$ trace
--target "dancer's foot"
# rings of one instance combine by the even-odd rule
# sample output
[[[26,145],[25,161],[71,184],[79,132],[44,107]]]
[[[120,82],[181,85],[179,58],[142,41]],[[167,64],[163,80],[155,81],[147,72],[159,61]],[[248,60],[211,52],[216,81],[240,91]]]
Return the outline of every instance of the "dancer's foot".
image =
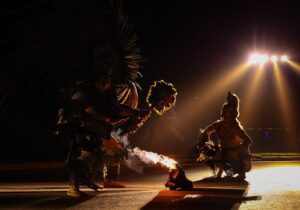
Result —
[[[71,197],[75,197],[77,198],[81,197],[83,193],[80,191],[78,186],[70,185],[68,191],[67,190],[67,195]]]

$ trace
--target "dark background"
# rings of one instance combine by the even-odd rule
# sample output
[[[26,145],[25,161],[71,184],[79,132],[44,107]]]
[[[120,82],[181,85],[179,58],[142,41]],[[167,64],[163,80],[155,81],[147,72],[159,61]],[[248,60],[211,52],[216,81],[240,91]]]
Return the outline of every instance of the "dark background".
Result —
[[[291,128],[284,123],[276,89],[274,85],[274,76],[271,67],[266,67],[260,88],[257,92],[251,114],[247,119],[243,119],[243,104],[247,103],[246,92],[251,88],[250,79],[252,72],[248,72],[240,79],[225,87],[212,98],[207,106],[203,106],[202,99],[209,96],[212,89],[218,84],[222,84],[222,79],[216,80],[217,75],[222,75],[238,64],[244,62],[253,50],[288,53],[294,61],[299,60],[299,7],[292,1],[203,1],[171,1],[129,0],[124,2],[124,7],[138,37],[144,59],[142,72],[144,77],[139,81],[144,90],[140,92],[140,105],[145,107],[144,99],[149,85],[155,80],[163,79],[174,84],[178,91],[178,98],[176,107],[161,117],[153,116],[137,134],[132,137],[132,144],[142,148],[169,155],[180,154],[190,154],[197,137],[198,128],[205,126],[219,118],[220,109],[229,89],[238,94],[241,100],[241,122],[254,141],[252,152],[299,152],[299,126],[297,122],[299,115],[299,74],[288,65],[280,66],[289,88],[288,96],[291,101],[294,124]],[[22,3],[11,1],[1,6],[1,84],[4,88],[0,94],[13,93],[4,115],[1,116],[1,161],[19,161],[53,159],[61,159],[66,155],[61,140],[53,134],[58,103],[55,99],[55,85],[65,78],[45,79],[39,77],[41,73],[40,69],[56,69],[74,69],[74,71],[89,67],[82,58],[83,53],[92,43],[92,36],[105,36],[111,26],[100,17],[107,10],[103,1],[50,1],[42,1],[42,6],[32,7],[37,2],[31,1]],[[92,24],[97,26],[95,31],[89,30]],[[99,16],[93,22],[88,19]],[[187,109],[188,105],[192,106],[193,110]],[[49,10],[49,4],[53,6]]]

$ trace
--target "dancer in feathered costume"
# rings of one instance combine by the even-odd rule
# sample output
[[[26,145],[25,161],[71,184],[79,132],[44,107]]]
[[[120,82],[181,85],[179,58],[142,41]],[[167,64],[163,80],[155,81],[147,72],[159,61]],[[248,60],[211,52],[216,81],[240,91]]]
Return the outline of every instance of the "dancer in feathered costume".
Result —
[[[145,111],[138,110],[137,79],[141,77],[139,70],[141,58],[136,36],[129,31],[128,18],[124,15],[121,0],[110,0],[102,1],[94,0],[88,1],[74,0],[71,5],[68,0],[56,1],[41,0],[33,3],[25,3],[26,6],[0,14],[6,21],[4,28],[5,33],[0,38],[1,54],[0,111],[0,117],[6,127],[22,128],[21,132],[8,133],[2,135],[13,140],[18,138],[13,136],[17,134],[30,141],[43,141],[43,136],[35,135],[36,125],[39,125],[42,134],[49,135],[52,128],[48,125],[53,123],[59,110],[57,123],[58,133],[64,137],[66,144],[71,143],[71,149],[68,156],[68,163],[71,173],[69,195],[76,197],[80,195],[79,186],[83,184],[97,190],[98,186],[93,183],[93,178],[101,169],[99,162],[107,157],[107,153],[102,143],[105,139],[110,138],[110,134],[113,129],[120,127],[127,133],[133,133],[148,117],[154,106],[150,109]],[[163,102],[154,101],[157,108],[160,104],[169,103],[167,99]]]
[[[86,1],[74,0],[71,5],[67,0],[57,1],[42,0],[37,2],[27,2],[24,7],[8,11],[0,15],[7,17],[4,27],[5,34],[0,37],[1,60],[0,105],[0,120],[10,119],[13,124],[6,123],[6,127],[25,127],[25,131],[36,130],[37,124],[44,135],[49,135],[51,129],[49,125],[55,121],[55,113],[59,110],[57,126],[58,132],[64,136],[65,141],[72,144],[68,157],[68,165],[71,172],[70,187],[68,194],[72,196],[80,196],[79,185],[84,184],[94,189],[98,188],[93,182],[93,178],[100,166],[96,166],[105,155],[102,146],[102,140],[110,137],[110,133],[116,123],[122,120],[139,114],[136,108],[138,102],[137,85],[137,80],[141,75],[139,71],[141,58],[136,36],[129,31],[127,17],[123,14],[122,0],[112,0],[100,1],[96,0]],[[34,141],[43,140],[43,136],[29,135],[36,132],[22,132],[16,132],[23,138]],[[8,138],[13,138],[11,133],[7,133]]]

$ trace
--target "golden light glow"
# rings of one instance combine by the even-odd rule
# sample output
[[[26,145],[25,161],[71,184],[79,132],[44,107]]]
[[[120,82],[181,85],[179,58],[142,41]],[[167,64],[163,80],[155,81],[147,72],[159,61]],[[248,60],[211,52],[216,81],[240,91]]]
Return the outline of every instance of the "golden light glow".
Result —
[[[249,65],[250,64],[244,64],[232,69],[228,75],[222,75],[213,82],[210,84],[215,84],[215,87],[208,87],[209,90],[205,91],[206,93],[207,91],[210,93],[211,97],[215,97],[216,94],[222,92],[226,91],[226,93],[227,93],[226,87],[230,86],[233,82],[238,81],[238,80],[245,72],[245,71]]]
[[[270,55],[265,54],[253,53],[253,54],[249,56],[248,63],[251,64],[256,64],[258,63],[263,64],[269,61],[276,62],[279,60],[279,57],[276,55],[268,56]],[[287,62],[289,59],[287,55],[281,55],[280,58],[281,61],[283,62]]]
[[[254,102],[256,102],[256,99],[254,98],[258,98],[258,95],[261,84],[260,82],[263,74],[262,75],[264,65],[262,63],[256,70],[255,74],[252,78],[250,82],[251,85],[247,93],[244,94],[244,98],[247,103],[243,103],[243,100],[242,102],[241,115],[243,119],[249,119],[249,118],[255,111],[253,108],[254,104],[255,106]]]
[[[250,68],[255,71],[250,71],[256,74],[250,79],[248,87],[242,97],[241,114],[242,120],[246,119],[250,119],[253,112],[253,107],[257,99],[263,84],[262,78],[264,74],[263,72],[265,61],[273,61],[274,68],[273,68],[275,79],[275,90],[278,94],[278,102],[281,107],[283,122],[287,128],[293,128],[295,124],[292,113],[293,109],[291,100],[294,98],[290,96],[291,92],[279,68],[278,63],[279,58],[276,54],[271,57],[267,55],[252,54],[249,59],[249,62],[239,65],[231,70],[223,71],[218,76],[213,79],[210,78],[208,84],[202,84],[202,90],[196,95],[199,95],[200,103],[196,103],[193,101],[180,109],[176,111],[184,126],[187,119],[195,116],[199,116],[200,111],[206,110],[208,105],[212,104],[214,100],[222,94],[226,94],[227,91],[232,90],[234,91],[234,87],[241,81],[243,76],[247,75],[245,70]],[[287,59],[287,62],[291,64],[295,68],[300,72],[300,66]],[[259,60],[260,64],[258,68],[251,67],[251,62],[255,62]],[[187,109],[189,114],[187,116]]]
[[[287,85],[285,80],[281,73],[281,71],[279,67],[275,62],[274,65],[274,71],[276,83],[276,85],[278,96],[279,102],[281,106],[282,113],[285,123],[288,127],[292,127],[294,125],[293,120],[292,113],[291,113],[293,109],[292,108],[291,99],[290,92]]]
[[[287,63],[293,67],[293,69],[294,69],[299,72],[300,72],[300,64],[297,63],[290,60],[287,60]]]
[[[181,107],[183,108],[181,110],[177,110],[177,114],[181,116],[182,117],[180,117],[184,123],[184,119],[189,116],[197,116],[198,112],[202,111],[200,110],[205,110],[206,107],[211,104],[212,100],[215,99],[218,94],[222,94],[225,96],[227,93],[227,91],[232,90],[232,86],[244,75],[245,75],[246,70],[250,65],[250,63],[245,63],[241,64],[229,71],[224,71],[225,73],[220,74],[216,77],[214,79],[210,79],[210,82],[205,86],[204,84],[204,88],[198,93],[197,93],[201,98],[201,108],[199,108],[199,104],[195,104],[194,100],[190,103],[187,103],[185,107]],[[187,109],[188,111],[190,115],[187,115]]]
[[[256,193],[276,193],[289,190],[299,190],[300,188],[300,184],[299,180],[300,174],[300,167],[296,165],[286,163],[285,165],[279,164],[276,166],[262,168],[253,172],[249,173],[249,175],[247,175],[247,179],[255,189]],[[268,183],[268,180],[272,180],[271,184],[272,186],[271,188]]]

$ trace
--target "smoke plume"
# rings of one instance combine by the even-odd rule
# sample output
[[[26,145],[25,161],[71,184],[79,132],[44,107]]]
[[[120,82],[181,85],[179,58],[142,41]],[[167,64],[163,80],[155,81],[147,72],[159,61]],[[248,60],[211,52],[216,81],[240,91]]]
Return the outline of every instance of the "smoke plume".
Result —
[[[143,168],[145,164],[148,165],[152,165],[159,164],[164,167],[173,168],[175,168],[177,163],[176,161],[166,156],[152,152],[143,150],[139,149],[141,148],[136,147],[132,149],[130,147],[130,143],[128,139],[128,135],[120,135],[122,132],[121,128],[117,130],[112,132],[111,136],[117,140],[123,143],[128,152],[128,157],[129,158],[124,161],[127,167],[139,173],[143,173]]]

